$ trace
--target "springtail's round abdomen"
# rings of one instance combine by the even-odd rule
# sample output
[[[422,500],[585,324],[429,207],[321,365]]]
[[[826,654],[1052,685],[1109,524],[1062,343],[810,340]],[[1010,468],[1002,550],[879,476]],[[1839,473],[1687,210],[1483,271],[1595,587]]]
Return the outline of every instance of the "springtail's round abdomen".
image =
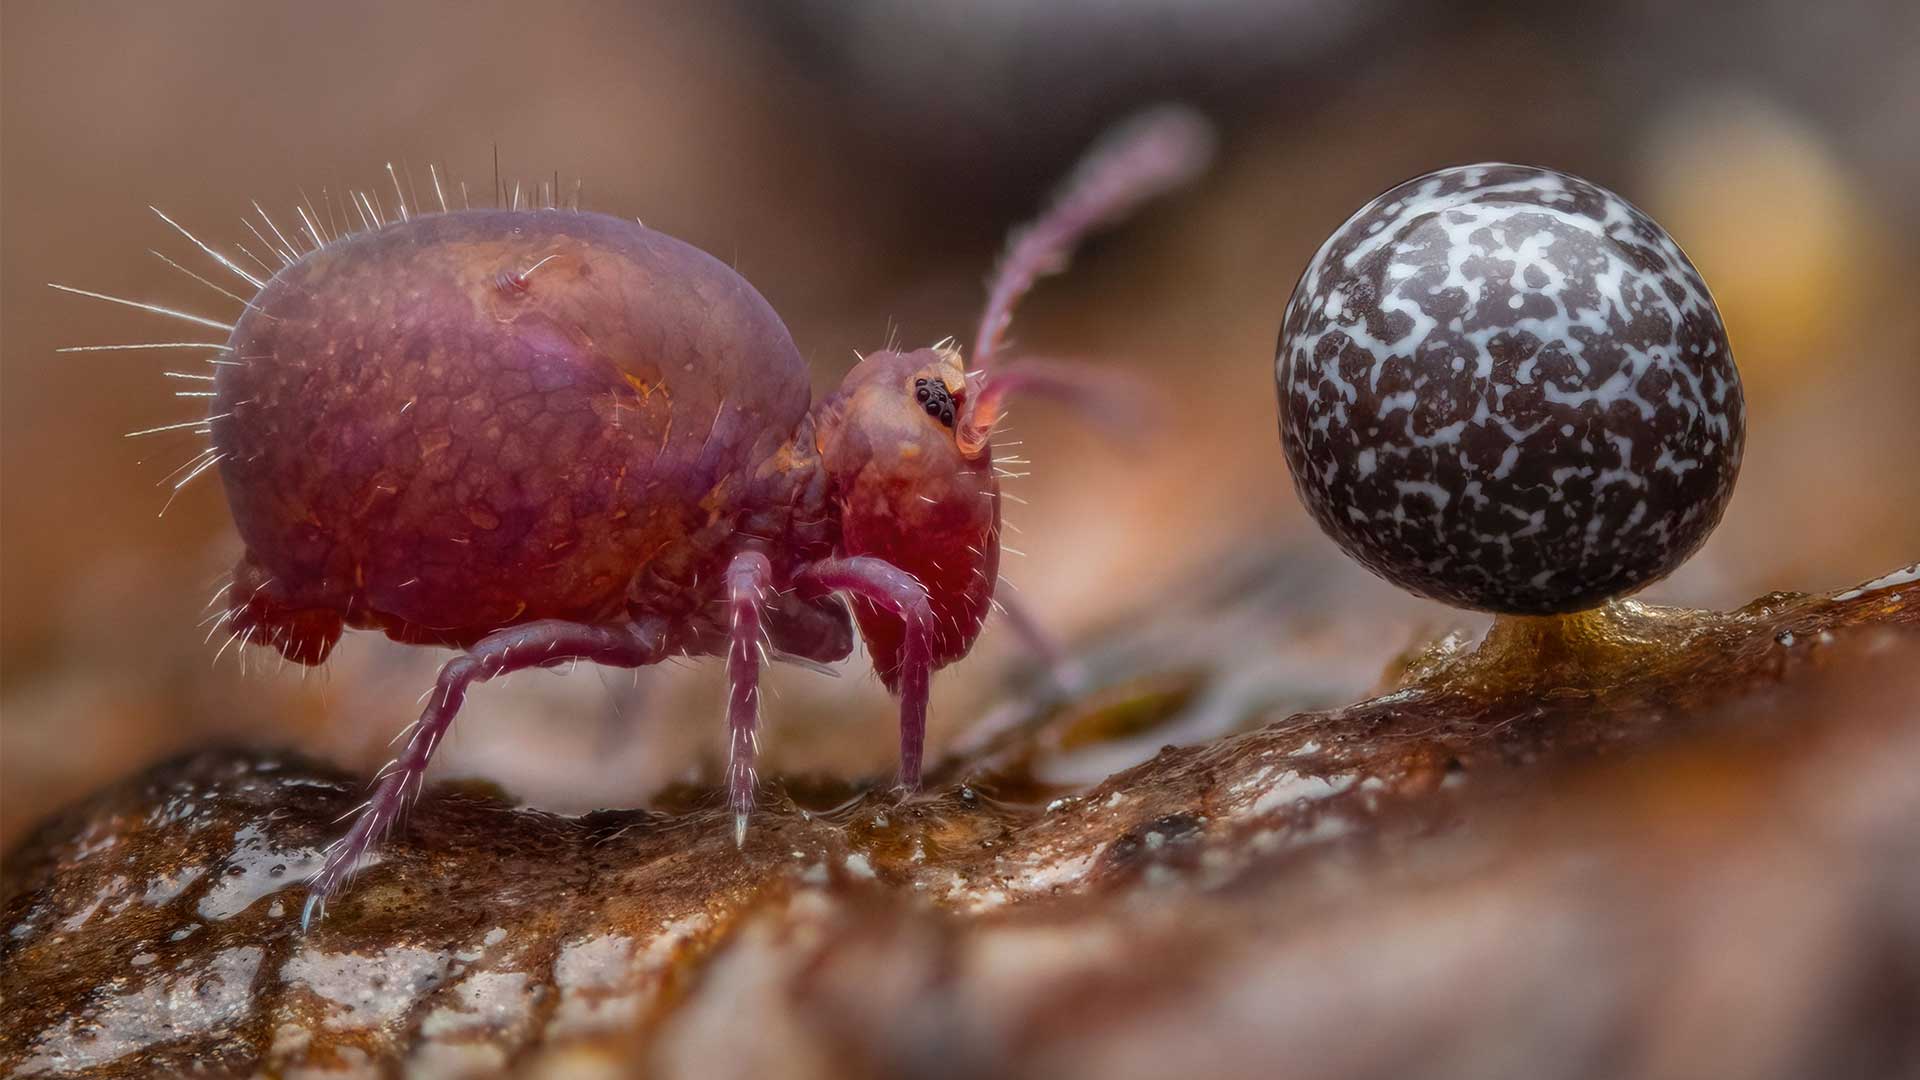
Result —
[[[782,322],[762,297],[734,271],[697,249],[633,222],[568,210],[474,210],[418,217],[329,243],[281,270],[248,305],[217,378],[212,432],[234,518],[246,548],[232,599],[289,636],[338,633],[339,622],[380,627],[402,639],[465,643],[504,625],[539,618],[600,622],[630,605],[638,592],[716,577],[733,521],[747,508],[753,471],[779,454],[808,416],[809,375]],[[280,642],[289,656],[315,663],[324,645]]]

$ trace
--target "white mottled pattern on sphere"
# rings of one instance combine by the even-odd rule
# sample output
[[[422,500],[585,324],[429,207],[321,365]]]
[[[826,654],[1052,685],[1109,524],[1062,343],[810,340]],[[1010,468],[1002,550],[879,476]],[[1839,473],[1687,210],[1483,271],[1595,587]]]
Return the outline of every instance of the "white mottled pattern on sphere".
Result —
[[[1744,434],[1742,391],[1721,320],[1697,271],[1661,226],[1617,195],[1573,176],[1535,167],[1485,163],[1433,172],[1400,185],[1364,206],[1323,244],[1303,275],[1287,308],[1276,361],[1283,445],[1301,497],[1322,527],[1367,568],[1411,591],[1456,605],[1499,612],[1541,614],[1586,608],[1666,575],[1696,550],[1720,518],[1737,474]]]

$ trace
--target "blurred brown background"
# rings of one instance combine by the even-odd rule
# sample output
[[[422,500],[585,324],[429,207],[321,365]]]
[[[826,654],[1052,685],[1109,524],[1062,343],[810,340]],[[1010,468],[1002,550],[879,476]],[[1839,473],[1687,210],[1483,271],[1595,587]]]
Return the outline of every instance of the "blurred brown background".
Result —
[[[252,240],[238,219],[253,198],[284,218],[302,189],[381,186],[389,160],[424,182],[429,162],[490,191],[495,148],[507,177],[582,179],[587,207],[642,219],[733,261],[783,314],[825,388],[866,348],[970,334],[985,274],[1008,227],[1030,214],[1092,134],[1133,107],[1168,97],[1195,103],[1222,124],[1222,159],[1203,184],[1090,246],[1069,275],[1041,286],[1015,328],[1020,341],[1046,353],[1097,356],[1154,382],[1166,419],[1148,444],[1114,447],[1043,407],[1021,408],[1011,425],[1034,474],[1016,483],[1008,576],[1049,626],[1094,634],[1228,549],[1322,543],[1294,501],[1275,439],[1270,360],[1280,313],[1300,269],[1324,235],[1379,189],[1435,166],[1492,158],[1555,165],[1614,188],[1661,219],[1698,263],[1722,305],[1746,383],[1751,419],[1744,473],[1726,522],[1699,558],[1649,595],[1681,603],[1734,604],[1768,589],[1838,587],[1920,557],[1920,312],[1910,298],[1920,261],[1920,9],[1910,3],[1618,4],[1582,15],[1553,5],[1414,6],[1382,1],[877,4],[788,3],[514,4],[62,3],[4,0],[0,34],[0,844],[56,804],[173,750],[225,738],[298,745],[360,766],[375,764],[443,656],[358,636],[306,678],[254,654],[245,674],[194,626],[237,552],[216,482],[190,486],[161,519],[165,474],[197,448],[191,436],[126,441],[120,433],[188,417],[155,353],[55,353],[63,345],[178,340],[182,324],[46,290],[49,280],[226,317],[235,306],[147,254],[151,247],[200,270],[206,262],[146,210],[151,202],[218,245]],[[561,809],[639,802],[665,782],[709,775],[722,750],[717,664],[640,673],[530,674],[478,693],[440,763],[441,775],[486,774],[533,802]],[[842,680],[785,672],[768,714],[774,768],[884,769],[894,754],[888,707],[875,681],[851,665]],[[936,740],[965,727],[1016,664],[1006,633],[990,629],[973,657],[937,681]],[[1360,637],[1381,659],[1456,615],[1398,599],[1356,570],[1349,594],[1404,617]]]

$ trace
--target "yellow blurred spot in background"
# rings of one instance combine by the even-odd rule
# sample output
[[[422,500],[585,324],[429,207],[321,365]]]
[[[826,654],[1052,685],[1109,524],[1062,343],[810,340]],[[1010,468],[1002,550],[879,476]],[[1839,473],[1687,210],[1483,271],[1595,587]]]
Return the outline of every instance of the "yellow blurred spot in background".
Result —
[[[1792,114],[1752,94],[1722,90],[1695,98],[1670,113],[1648,137],[1643,187],[1653,213],[1676,237],[1708,282],[1727,325],[1749,400],[1763,407],[1770,396],[1792,390],[1802,379],[1857,364],[1863,343],[1851,332],[1860,314],[1861,280],[1876,281],[1882,262],[1863,223],[1860,194],[1814,129]]]

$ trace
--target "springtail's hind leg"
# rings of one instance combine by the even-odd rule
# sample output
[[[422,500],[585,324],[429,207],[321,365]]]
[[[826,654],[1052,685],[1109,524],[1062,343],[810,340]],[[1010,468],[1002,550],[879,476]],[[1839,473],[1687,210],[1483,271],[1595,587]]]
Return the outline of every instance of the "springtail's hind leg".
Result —
[[[925,587],[913,575],[878,557],[854,556],[811,563],[796,576],[796,583],[804,589],[847,593],[869,601],[900,618],[905,625],[898,669],[881,674],[900,699],[900,786],[911,792],[920,786],[932,667],[932,612]]]
[[[417,796],[431,758],[464,701],[470,685],[513,672],[577,659],[611,666],[638,667],[656,662],[665,656],[664,623],[651,619],[619,626],[602,627],[552,620],[533,622],[495,632],[443,666],[421,717],[406,731],[407,741],[399,756],[383,768],[367,801],[357,808],[349,831],[327,848],[324,864],[309,882],[309,895],[300,921],[304,931],[323,909],[328,898],[339,891],[410,800]]]
[[[759,693],[758,683],[762,658],[761,623],[772,574],[769,560],[758,552],[746,552],[734,557],[726,572],[726,601],[728,605],[729,640],[726,666],[728,686],[729,761],[727,771],[728,804],[733,813],[736,845],[744,845],[748,819],[754,803],[758,777],[757,772]]]

